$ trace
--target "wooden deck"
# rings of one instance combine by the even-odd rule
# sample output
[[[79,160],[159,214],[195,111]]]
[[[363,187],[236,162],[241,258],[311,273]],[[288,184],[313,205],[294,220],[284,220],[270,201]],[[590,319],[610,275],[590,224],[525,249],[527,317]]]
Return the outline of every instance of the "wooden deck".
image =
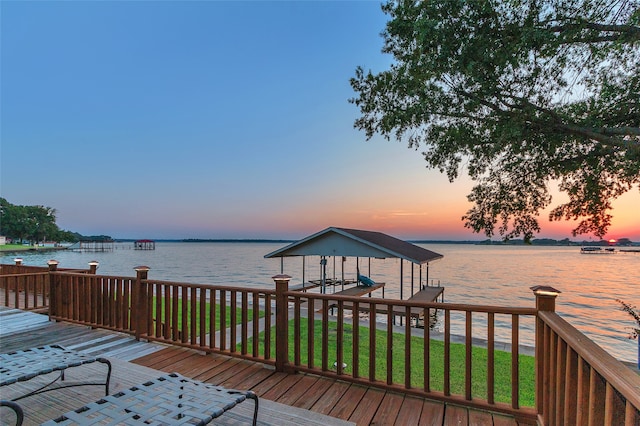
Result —
[[[158,376],[163,372],[177,372],[186,376],[230,388],[253,389],[260,398],[259,425],[341,425],[350,423],[360,425],[517,425],[513,418],[423,399],[306,374],[289,375],[277,372],[261,364],[220,355],[205,354],[197,351],[137,341],[127,335],[65,323],[49,322],[46,316],[0,307],[0,350],[4,352],[55,343],[84,352],[109,357],[114,365],[112,391],[126,388]],[[64,412],[100,398],[100,389],[95,386],[60,390],[28,398],[25,425],[38,424],[45,419],[56,417]],[[247,424],[250,420],[253,407],[251,402],[246,402],[226,413],[216,424]],[[2,397],[7,398],[35,383],[29,382],[2,387]],[[92,364],[76,369],[86,375],[93,375],[100,366]],[[9,413],[1,411],[3,424],[8,421]]]

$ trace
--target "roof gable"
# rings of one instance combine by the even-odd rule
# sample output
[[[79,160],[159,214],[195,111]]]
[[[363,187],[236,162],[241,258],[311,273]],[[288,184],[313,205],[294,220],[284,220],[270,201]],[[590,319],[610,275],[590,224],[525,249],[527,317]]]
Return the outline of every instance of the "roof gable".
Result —
[[[386,258],[401,258],[419,264],[427,263],[442,258],[442,255],[413,244],[379,232],[335,227],[331,227],[265,255],[265,258],[314,255],[325,256],[340,256]]]

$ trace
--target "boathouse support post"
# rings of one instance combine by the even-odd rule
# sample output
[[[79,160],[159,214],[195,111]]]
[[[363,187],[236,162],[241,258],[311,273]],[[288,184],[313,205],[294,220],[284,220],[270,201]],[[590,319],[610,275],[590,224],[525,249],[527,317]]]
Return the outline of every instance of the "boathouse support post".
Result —
[[[148,302],[148,293],[147,289],[148,285],[146,281],[148,277],[148,272],[150,268],[146,266],[138,266],[134,269],[136,272],[136,276],[133,305],[133,316],[135,331],[135,338],[139,341],[144,334],[148,331],[149,325],[149,312],[147,312]]]
[[[59,290],[56,284],[56,278],[57,278],[55,273],[59,264],[57,260],[52,259],[47,262],[49,273],[49,317],[58,315],[59,309],[59,305],[60,297],[58,296]]]
[[[276,290],[276,294],[275,298],[276,304],[276,350],[275,369],[279,372],[288,372],[288,366],[289,362],[288,357],[288,299],[286,294],[289,289],[289,281],[292,277],[284,274],[280,274],[272,277],[275,282]]]
[[[549,348],[545,347],[546,342],[545,335],[545,325],[543,320],[536,314],[535,339],[535,387],[536,391],[535,402],[536,410],[540,424],[544,424],[544,415],[548,407],[545,407],[545,396],[548,391],[545,384],[545,378],[550,373],[545,371],[545,368],[549,368],[548,362],[545,362],[545,355],[549,353]],[[555,302],[560,291],[550,286],[534,286],[529,288],[533,291],[536,298],[536,312],[555,312]]]

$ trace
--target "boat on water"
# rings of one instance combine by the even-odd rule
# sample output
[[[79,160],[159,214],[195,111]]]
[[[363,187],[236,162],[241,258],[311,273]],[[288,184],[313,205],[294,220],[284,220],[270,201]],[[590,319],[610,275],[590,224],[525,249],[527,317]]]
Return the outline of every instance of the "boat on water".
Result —
[[[581,254],[612,254],[616,253],[616,249],[613,247],[607,247],[591,246],[587,246],[585,247],[581,247]]]

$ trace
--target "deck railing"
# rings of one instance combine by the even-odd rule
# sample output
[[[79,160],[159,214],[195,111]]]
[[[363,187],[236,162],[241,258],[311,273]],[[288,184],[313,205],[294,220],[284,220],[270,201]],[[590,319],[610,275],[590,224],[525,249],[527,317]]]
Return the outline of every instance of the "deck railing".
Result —
[[[4,275],[0,275],[0,289],[2,296],[4,306],[16,308],[29,311],[47,311],[49,304],[49,283],[50,281],[48,272],[41,272],[37,273],[28,273]]]
[[[50,304],[50,283],[51,281],[50,272],[61,271],[68,273],[74,273],[86,275],[96,273],[98,262],[93,261],[89,263],[89,268],[80,270],[76,269],[58,269],[58,262],[54,260],[49,261],[48,266],[44,267],[25,265],[22,264],[22,259],[17,258],[15,264],[0,264],[0,296],[5,306],[30,311],[48,311]]]
[[[148,279],[148,267],[138,267],[136,277],[119,277],[61,271],[51,265],[47,273],[0,275],[5,302],[15,299],[16,288],[22,283],[30,296],[35,292],[48,293],[50,319],[69,321],[129,333],[140,339],[156,341],[263,362],[283,372],[307,372],[472,407],[510,414],[526,423],[545,425],[640,425],[640,377],[612,357],[555,313],[555,291],[549,288],[535,286],[536,308],[512,308],[442,303],[426,303],[374,298],[363,298],[306,292],[289,291],[287,276],[275,276],[275,290],[192,284]],[[522,324],[528,321],[535,326],[535,357],[533,361],[519,352]],[[510,351],[497,350],[497,322],[504,333],[506,322],[510,335]],[[451,322],[454,316],[463,320],[463,341],[455,343]],[[428,322],[437,311],[444,330],[439,341]],[[533,398],[527,395],[525,384],[534,381]],[[419,316],[424,320],[424,328],[411,327]],[[506,382],[507,390],[496,388]],[[484,324],[476,328],[478,319]],[[40,288],[27,282],[37,282]]]
[[[275,363],[284,371],[302,371],[443,401],[514,415],[530,420],[535,419],[533,398],[528,407],[520,403],[521,394],[520,377],[525,374],[529,376],[529,384],[535,381],[534,363],[523,364],[519,351],[519,324],[522,317],[535,317],[536,311],[532,308],[508,308],[441,303],[414,302],[373,298],[360,298],[311,293],[285,292],[291,306],[287,313],[290,317],[282,319],[282,323],[292,322],[292,333],[284,327],[277,327],[276,335],[293,347],[286,350],[291,356],[284,358],[284,363]],[[507,353],[496,350],[495,316],[509,317],[511,325],[511,352]],[[462,343],[454,343],[452,328],[452,315],[464,318],[465,335]],[[436,340],[427,322],[437,310],[443,320],[442,340]],[[511,386],[508,391],[496,392],[496,373],[500,370],[507,370],[506,381]],[[473,321],[480,318],[486,321],[486,335],[474,330]],[[425,319],[425,326],[416,330],[413,325],[418,316]],[[412,318],[397,326],[396,317]],[[478,341],[485,343],[482,347],[477,346]],[[378,322],[378,327],[368,327]]]
[[[542,311],[538,313],[537,352],[537,411],[539,415],[539,423],[545,425],[616,425],[635,426],[640,425],[640,377],[578,331],[554,312]]]

